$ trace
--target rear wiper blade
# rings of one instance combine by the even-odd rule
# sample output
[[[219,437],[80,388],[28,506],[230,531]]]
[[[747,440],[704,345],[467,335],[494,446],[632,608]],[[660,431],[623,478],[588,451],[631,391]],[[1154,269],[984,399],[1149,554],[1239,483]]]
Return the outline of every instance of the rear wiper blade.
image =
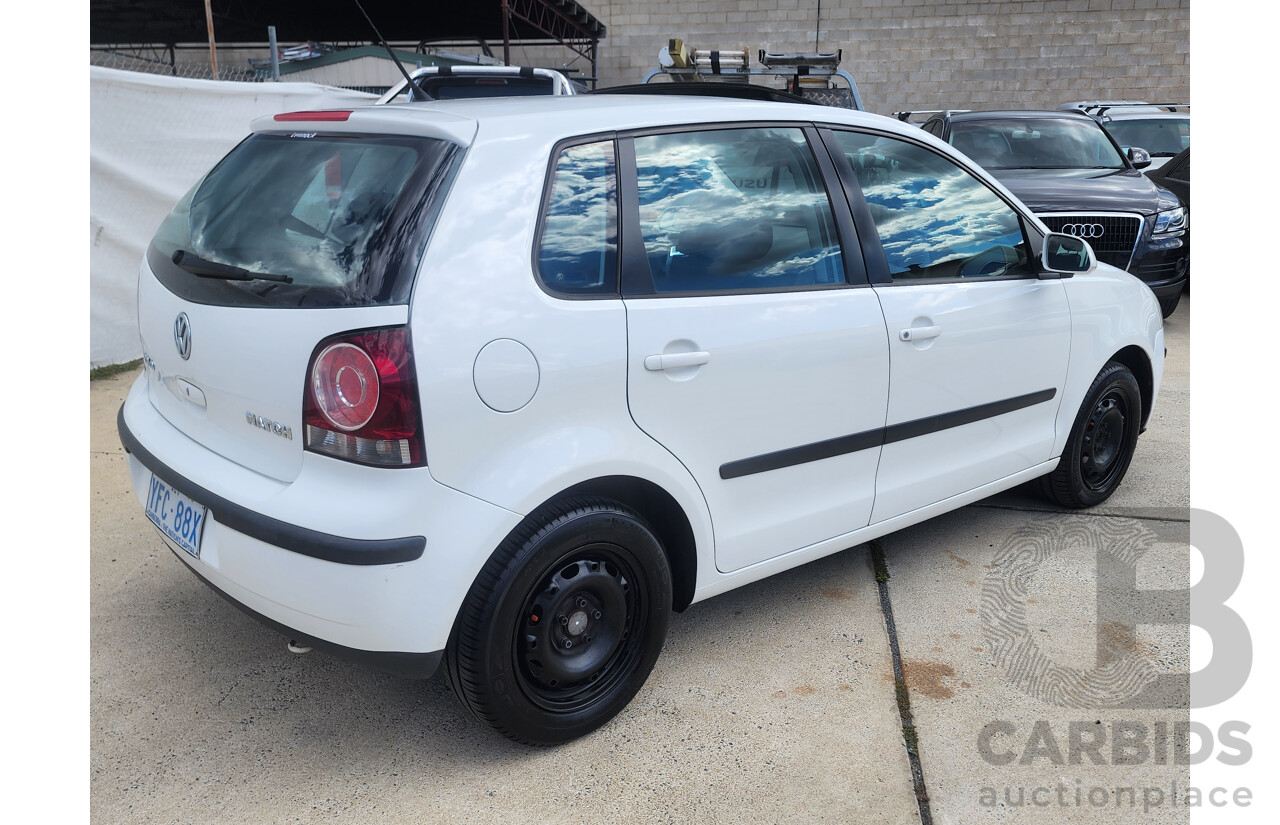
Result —
[[[201,258],[187,251],[179,249],[172,256],[173,263],[188,272],[199,277],[243,281],[264,280],[290,284],[294,281],[290,276],[267,273],[258,273],[239,267],[219,263]]]

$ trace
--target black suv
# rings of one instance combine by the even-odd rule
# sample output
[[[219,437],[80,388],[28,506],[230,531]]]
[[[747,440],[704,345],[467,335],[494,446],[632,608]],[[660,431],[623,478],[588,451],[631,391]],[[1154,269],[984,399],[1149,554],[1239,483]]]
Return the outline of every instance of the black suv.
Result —
[[[1072,111],[1021,111],[939,112],[921,125],[923,129],[946,141],[988,171],[1025,203],[1052,230],[1087,238],[1099,260],[1132,273],[1149,285],[1159,300],[1162,313],[1167,318],[1177,306],[1187,278],[1188,248],[1184,241],[1188,216],[1177,196],[1138,171],[1150,165],[1150,155],[1142,148],[1132,147],[1124,152],[1094,117]]]

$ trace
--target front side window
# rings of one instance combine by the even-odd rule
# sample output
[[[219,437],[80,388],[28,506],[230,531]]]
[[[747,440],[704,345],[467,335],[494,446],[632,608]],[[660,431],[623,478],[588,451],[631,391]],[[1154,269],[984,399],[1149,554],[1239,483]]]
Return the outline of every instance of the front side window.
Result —
[[[952,161],[918,145],[893,138],[853,132],[835,132],[836,140],[849,161],[877,228],[893,280],[988,277],[1034,274],[1019,214],[981,182]]]
[[[1039,168],[1058,169],[1076,168],[1117,170],[1126,168],[1126,163],[1097,121],[1082,117],[1046,117],[1042,118],[1010,118],[968,119],[952,123],[950,144],[986,170]]]
[[[817,166],[801,128],[751,128],[674,133],[635,138],[641,232],[656,293],[720,292],[813,287],[845,283],[845,275],[831,209]]]
[[[537,255],[538,273],[547,289],[567,295],[596,295],[616,292],[616,180],[613,141],[602,141],[568,147],[558,156],[545,211]]]

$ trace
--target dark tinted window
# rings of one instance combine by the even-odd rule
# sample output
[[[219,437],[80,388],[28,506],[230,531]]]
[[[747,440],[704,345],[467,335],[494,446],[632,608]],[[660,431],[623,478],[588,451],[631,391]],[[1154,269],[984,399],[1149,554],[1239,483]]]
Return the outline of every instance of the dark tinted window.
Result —
[[[657,293],[771,289],[845,283],[843,264],[827,195],[803,131],[795,128],[757,128],[654,135],[635,139],[641,230]]]
[[[949,141],[957,149],[979,165],[990,170],[1024,168],[1125,168],[1125,162],[1098,123],[1086,117],[1063,117],[1023,118],[1019,117],[953,121]]]
[[[451,144],[425,139],[299,133],[291,136],[258,134],[246,139],[222,161],[175,207],[156,235],[147,259],[162,282],[185,298],[203,303],[285,306],[339,306],[406,302],[417,259],[435,213],[437,198],[455,152]],[[173,264],[171,258],[177,250],[254,274],[288,277],[293,283],[257,280],[231,281],[196,277]]]
[[[920,146],[896,139],[853,132],[836,132],[837,141],[848,158],[869,207],[894,280],[921,278],[962,278],[1033,274],[1019,215],[992,190],[950,160]]]
[[[1136,147],[1145,149],[1154,157],[1172,157],[1189,146],[1189,119],[1161,118],[1148,120],[1118,120],[1107,123],[1106,128],[1123,148]]]
[[[541,279],[548,288],[565,294],[603,294],[616,292],[616,212],[614,148],[611,140],[566,148],[557,160],[546,209],[538,251],[538,269]]]

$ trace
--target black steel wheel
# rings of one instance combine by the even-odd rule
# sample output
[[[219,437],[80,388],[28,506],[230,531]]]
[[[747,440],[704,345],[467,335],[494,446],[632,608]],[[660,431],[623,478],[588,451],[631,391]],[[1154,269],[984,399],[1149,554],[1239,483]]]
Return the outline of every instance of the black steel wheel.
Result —
[[[1064,507],[1080,508],[1094,506],[1110,497],[1125,475],[1132,459],[1141,425],[1142,410],[1140,388],[1130,370],[1119,362],[1109,362],[1092,383],[1074,423],[1058,467],[1042,479],[1042,491],[1053,501]]]
[[[475,582],[459,615],[444,660],[455,692],[474,715],[512,739],[545,746],[569,741],[602,726],[627,704],[644,683],[662,648],[671,610],[671,582],[668,561],[659,540],[640,516],[614,501],[583,498],[530,517],[493,555]]]

